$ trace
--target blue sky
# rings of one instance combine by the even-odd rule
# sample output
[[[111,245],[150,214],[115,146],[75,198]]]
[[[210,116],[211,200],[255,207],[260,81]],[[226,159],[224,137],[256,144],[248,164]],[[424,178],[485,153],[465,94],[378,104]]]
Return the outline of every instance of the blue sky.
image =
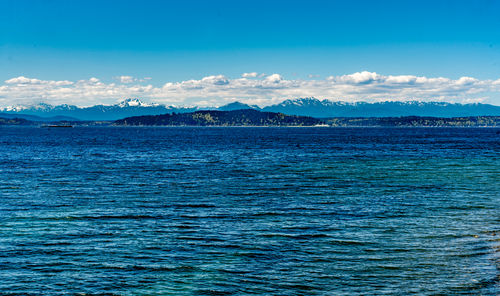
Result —
[[[43,81],[78,81],[97,77],[101,83],[117,83],[117,76],[131,76],[138,85],[160,87],[168,83],[180,83],[216,75],[224,75],[231,82],[243,73],[255,72],[264,77],[277,73],[286,81],[309,80],[323,80],[331,76],[339,77],[365,71],[387,76],[410,75],[429,78],[444,77],[455,81],[463,77],[472,77],[481,81],[496,81],[500,76],[500,1],[50,1],[0,1],[0,81],[21,77]],[[500,105],[498,91],[494,88],[482,88],[476,98]],[[171,102],[192,103],[204,97],[203,93],[188,95],[177,92]],[[14,102],[20,93],[0,93],[0,105]],[[235,93],[218,93],[211,99],[215,102],[234,99]],[[33,100],[52,100],[52,96],[46,93],[33,94]],[[432,94],[439,99],[446,100],[446,95]],[[72,101],[84,102],[82,94]],[[145,96],[154,99],[154,93],[145,92]],[[283,95],[274,93],[267,100]],[[125,92],[116,92],[117,96],[129,94]],[[462,97],[474,98],[469,92]],[[416,97],[420,92],[406,93]],[[247,95],[247,100],[258,99]],[[119,100],[110,96],[106,100]]]

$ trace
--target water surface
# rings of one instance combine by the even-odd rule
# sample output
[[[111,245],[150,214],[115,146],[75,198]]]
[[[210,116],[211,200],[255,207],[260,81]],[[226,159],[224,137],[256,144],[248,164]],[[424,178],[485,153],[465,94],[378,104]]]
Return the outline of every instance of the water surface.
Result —
[[[0,294],[73,294],[78,293],[116,295],[164,294],[187,295],[401,295],[500,294],[500,215],[499,206],[500,156],[500,129],[489,128],[150,128],[77,127],[72,129],[48,129],[28,127],[2,127],[0,134]]]

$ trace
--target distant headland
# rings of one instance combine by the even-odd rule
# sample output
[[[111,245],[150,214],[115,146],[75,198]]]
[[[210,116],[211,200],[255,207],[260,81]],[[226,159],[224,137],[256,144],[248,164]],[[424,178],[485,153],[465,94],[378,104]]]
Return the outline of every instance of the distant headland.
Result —
[[[115,121],[112,125],[139,126],[312,126],[324,124],[324,121],[312,117],[291,115],[286,115],[282,113],[264,112],[251,109],[245,109],[243,110],[222,111],[214,110],[199,111],[187,113],[179,113],[149,116],[143,116],[131,117]]]
[[[236,126],[305,127],[317,126],[326,127],[500,127],[500,116],[476,116],[454,117],[450,118],[442,117],[405,116],[397,117],[346,117],[316,118],[308,116],[300,116],[274,112],[265,112],[253,109],[240,109],[231,111],[209,110],[197,111],[193,112],[156,115],[134,116],[112,121],[83,121],[67,120],[35,121],[17,117],[3,118],[0,114],[0,126],[38,126],[57,125],[86,126],[206,126],[219,126],[223,127]]]

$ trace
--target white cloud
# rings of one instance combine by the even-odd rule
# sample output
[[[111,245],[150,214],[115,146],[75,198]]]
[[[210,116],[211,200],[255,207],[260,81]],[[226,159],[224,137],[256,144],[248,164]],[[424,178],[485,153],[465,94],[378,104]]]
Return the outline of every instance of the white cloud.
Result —
[[[117,80],[121,82],[122,83],[131,83],[135,81],[134,77],[125,75],[117,77]]]
[[[0,107],[41,102],[56,104],[68,103],[83,106],[98,104],[111,104],[123,98],[138,97],[165,104],[186,105],[200,104],[207,105],[219,105],[236,100],[251,104],[263,106],[279,102],[283,99],[312,96],[323,99],[350,101],[420,100],[425,101],[474,102],[486,102],[500,105],[500,80],[480,80],[470,77],[462,77],[456,80],[442,77],[428,77],[409,75],[383,75],[372,72],[364,71],[347,75],[331,76],[325,79],[286,79],[279,74],[263,76],[256,73],[251,75],[253,79],[246,77],[231,79],[223,75],[213,75],[202,78],[176,82],[167,82],[160,86],[154,86],[143,79],[139,80],[129,76],[120,76],[119,83],[105,83],[95,77],[74,82],[66,80],[57,81],[29,78],[22,76],[9,79],[0,84]]]
[[[243,73],[242,76],[244,78],[254,78],[258,76],[258,73],[256,72],[252,72],[248,73]]]
[[[386,80],[386,82],[390,83],[399,84],[413,84],[417,82],[418,77],[411,75],[401,75],[397,76],[388,76]]]
[[[478,80],[474,78],[470,77],[461,77],[461,78],[457,80],[457,84],[462,85],[470,85],[475,83],[479,81]]]
[[[202,82],[215,85],[225,85],[229,83],[229,81],[225,76],[221,75],[217,75],[213,76],[210,76],[202,78]]]
[[[65,80],[61,81],[51,81],[28,78],[27,78],[23,76],[19,76],[19,77],[12,78],[5,81],[6,84],[15,84],[20,85],[25,84],[23,85],[32,84],[38,84],[53,85],[58,86],[69,85],[73,84],[73,82]]]
[[[357,72],[352,74],[340,76],[341,77],[334,77],[334,80],[345,83],[352,84],[365,84],[374,82],[382,78],[381,77],[380,75],[374,72],[362,71],[364,72]]]
[[[274,74],[267,76],[265,79],[265,81],[273,83],[278,83],[283,80],[282,76],[278,74]]]
[[[40,80],[27,78],[23,76],[18,76],[20,77],[13,78],[5,81],[6,84],[38,84],[42,81]]]

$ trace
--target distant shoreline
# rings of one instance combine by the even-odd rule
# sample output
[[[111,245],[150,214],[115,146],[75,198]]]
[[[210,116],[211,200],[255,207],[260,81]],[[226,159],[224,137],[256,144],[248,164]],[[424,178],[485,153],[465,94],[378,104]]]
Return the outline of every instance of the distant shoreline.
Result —
[[[243,110],[225,111],[200,111],[187,113],[129,117],[119,120],[113,122],[112,125],[137,126],[295,126],[310,127],[314,126],[329,127],[365,127],[369,126],[386,127],[414,127],[418,126],[427,127],[445,127],[500,126],[500,116],[476,116],[445,118],[443,117],[427,117],[415,116],[393,117],[349,117],[317,118],[305,116],[287,115],[282,113],[264,112],[248,109]]]
[[[143,129],[148,128],[305,128],[328,129],[349,129],[347,128],[357,129],[370,128],[375,129],[379,128],[390,129],[414,129],[418,128],[433,129],[431,128],[440,129],[486,129],[490,128],[495,129],[500,129],[500,126],[354,126],[329,126],[325,127],[313,126],[207,126],[187,125],[183,126],[179,125],[125,125],[81,125],[75,124],[72,128],[139,128]],[[0,128],[21,128],[25,127],[36,128],[44,128],[44,126],[36,124],[36,125],[0,125]]]
[[[282,113],[264,112],[247,109],[246,110],[224,111],[198,111],[190,113],[170,114],[143,116],[129,117],[114,121],[70,121],[66,120],[56,121],[34,121],[21,118],[6,118],[0,117],[0,126],[69,126],[80,127],[84,126],[103,127],[109,126],[120,127],[285,127],[330,128],[335,127],[356,128],[381,127],[379,128],[440,127],[448,128],[453,127],[463,128],[478,127],[500,127],[500,116],[479,116],[457,117],[427,117],[413,116],[391,117],[347,117],[317,118],[304,116],[288,115]]]

